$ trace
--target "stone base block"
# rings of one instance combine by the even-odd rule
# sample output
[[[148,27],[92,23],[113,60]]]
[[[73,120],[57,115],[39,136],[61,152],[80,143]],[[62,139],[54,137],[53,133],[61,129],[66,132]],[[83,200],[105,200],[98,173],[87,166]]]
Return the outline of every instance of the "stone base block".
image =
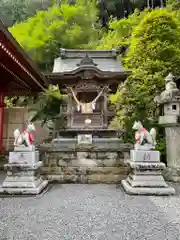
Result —
[[[10,152],[9,155],[9,163],[16,164],[33,164],[39,161],[39,152],[37,151],[26,151],[28,152],[22,151],[18,152]]]
[[[121,180],[125,178],[125,176],[124,175],[112,174],[97,174],[89,175],[86,174],[82,175],[48,175],[47,177],[50,183],[54,181],[60,183],[64,183],[64,184],[69,183],[73,183],[90,184],[101,184],[99,183],[108,184],[115,184],[120,183]]]
[[[153,173],[151,174],[157,174],[157,172],[158,172],[162,173],[160,172],[165,169],[165,164],[160,162],[154,163],[156,162],[151,163],[153,162],[139,162],[129,161],[128,164],[130,165],[131,169],[133,169],[136,173],[140,174],[141,173],[145,174],[148,170],[149,174]]]
[[[124,189],[128,194],[135,195],[154,195],[161,196],[174,195],[175,193],[175,189],[171,187],[167,186],[168,187],[134,187],[125,179],[124,181],[123,179],[121,183]]]
[[[130,153],[131,161],[136,162],[160,162],[160,152],[158,151],[151,150],[147,151],[143,150],[131,150]]]
[[[9,181],[9,178],[6,178],[3,183],[2,186],[4,188],[35,188],[41,184],[42,180],[43,179],[39,178],[35,180],[31,179],[33,178],[27,179],[29,178],[23,179],[14,179],[14,180],[13,182],[11,178]]]
[[[163,188],[168,186],[166,182],[164,180],[163,176],[159,175],[160,176],[156,175],[134,175],[130,174],[127,179],[126,179],[129,184],[133,187],[156,187],[160,188],[159,187]]]
[[[2,186],[0,189],[0,194],[17,195],[37,195],[41,193],[47,186],[48,185],[48,181],[46,180],[42,180],[42,179],[38,181],[38,184],[31,185],[27,182],[26,182],[22,185],[21,183],[21,186],[15,186],[15,184],[4,183],[5,186]]]
[[[36,171],[42,166],[42,162],[40,161],[38,162],[37,162],[33,164],[23,164],[25,163],[19,164],[14,163],[12,164],[5,164],[4,167],[5,170],[11,172],[13,176],[16,173],[28,172],[32,171],[30,172]]]

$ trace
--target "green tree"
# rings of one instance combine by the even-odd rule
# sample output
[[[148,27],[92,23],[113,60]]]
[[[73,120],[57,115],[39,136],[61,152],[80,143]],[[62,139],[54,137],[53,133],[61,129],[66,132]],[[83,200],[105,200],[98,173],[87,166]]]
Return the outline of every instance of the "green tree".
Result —
[[[53,1],[51,0],[1,0],[0,3],[0,18],[4,23],[5,25],[10,26],[11,26],[17,22],[25,21],[26,20],[36,14],[37,11],[42,10],[48,9],[49,7],[53,5]]]
[[[14,104],[22,106],[28,106],[28,108],[31,113],[31,117],[30,121],[35,122],[33,121],[39,120],[41,121],[43,126],[45,123],[52,122],[55,128],[58,123],[58,128],[64,128],[65,126],[65,119],[63,114],[67,99],[66,95],[64,95],[60,94],[59,87],[50,85],[48,89],[41,93],[37,96],[27,97],[21,97],[14,100]]]
[[[117,109],[117,117],[122,126],[126,129],[128,134],[126,136],[128,140],[132,139],[131,128],[134,120],[140,120],[148,127],[157,123],[157,109],[153,100],[157,92],[164,90],[164,78],[169,72],[173,72],[176,75],[180,74],[179,65],[180,67],[180,59],[179,30],[178,23],[173,14],[168,12],[166,9],[160,10],[157,9],[147,14],[138,25],[134,29],[130,41],[130,46],[127,54],[124,60],[126,67],[132,70],[132,74],[119,89],[116,95],[112,97],[112,101],[115,102]]]
[[[128,67],[132,69],[142,68],[147,71],[151,74],[158,72],[162,72],[162,75],[166,75],[169,71],[173,71],[175,75],[179,71],[178,63],[179,65],[179,56],[178,58],[179,50],[179,29],[177,19],[174,18],[173,14],[169,13],[166,9],[162,10],[157,9],[147,14],[137,27],[133,31],[130,43],[130,47],[126,57],[125,62]]]
[[[107,33],[104,33],[103,37],[100,40],[97,44],[96,48],[99,49],[113,49],[111,48],[121,49],[123,46],[125,49],[129,47],[130,42],[130,38],[133,30],[137,25],[147,14],[149,10],[148,9],[141,12],[140,11],[136,9],[134,13],[134,14],[128,16],[128,18],[124,18],[119,20],[117,19],[113,19],[111,20],[109,25],[111,30]]]
[[[178,0],[166,0],[167,6],[169,8],[172,10],[179,10],[180,8],[180,1]]]
[[[15,24],[14,26],[9,29],[13,35],[20,44],[27,52],[31,57],[31,58],[37,62],[43,71],[51,71],[53,63],[54,58],[58,57],[60,47],[67,48],[83,48],[89,43],[97,40],[99,36],[98,35],[98,31],[96,27],[97,13],[96,8],[92,5],[87,6],[79,5],[74,5],[62,4],[61,6],[55,5],[51,8],[46,11],[41,11],[37,13],[34,17],[30,18],[25,22]],[[89,18],[89,10],[92,14]]]
[[[164,1],[166,0],[99,0],[99,6],[98,4],[100,11],[100,18],[104,17],[105,15],[107,20],[107,14],[109,18],[110,17],[112,16],[114,18],[121,19],[128,16],[133,13],[136,8],[139,10],[142,10],[146,8],[154,8],[159,7],[163,8],[165,4]]]

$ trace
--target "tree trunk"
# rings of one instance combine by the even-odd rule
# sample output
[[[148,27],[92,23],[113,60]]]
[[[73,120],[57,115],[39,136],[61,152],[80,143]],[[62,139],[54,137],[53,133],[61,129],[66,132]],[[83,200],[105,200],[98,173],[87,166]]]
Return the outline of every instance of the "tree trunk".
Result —
[[[152,0],[151,3],[152,4],[151,7],[153,10],[154,6],[154,0]]]
[[[161,4],[160,8],[163,8],[164,7],[164,3],[163,0],[160,0],[160,6]]]
[[[150,8],[150,0],[147,0],[147,8]]]

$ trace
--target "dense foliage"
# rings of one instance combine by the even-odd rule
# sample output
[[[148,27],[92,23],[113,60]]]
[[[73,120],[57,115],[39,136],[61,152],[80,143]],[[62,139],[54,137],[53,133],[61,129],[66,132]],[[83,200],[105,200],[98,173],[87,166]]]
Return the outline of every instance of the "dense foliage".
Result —
[[[171,9],[172,10],[179,10],[180,8],[180,1],[178,0],[167,0],[167,7]]]
[[[115,96],[112,97],[112,102],[116,103],[117,115],[112,124],[115,126],[115,121],[118,126],[126,129],[127,133],[126,137],[128,141],[132,139],[131,128],[134,120],[140,120],[149,128],[155,125],[159,130],[159,149],[164,151],[165,143],[164,135],[161,129],[156,125],[158,116],[157,107],[153,101],[156,94],[164,89],[164,78],[169,72],[173,72],[174,75],[180,75],[179,65],[180,67],[180,34],[178,20],[175,14],[167,11],[166,9],[160,10],[157,9],[145,14],[132,30],[128,45],[128,50],[123,59],[126,67],[132,70],[132,74],[119,89]]]
[[[58,56],[60,47],[69,48],[82,48],[90,42],[96,40],[98,36],[98,29],[96,25],[96,9],[92,3],[87,6],[81,5],[74,5],[62,4],[61,6],[55,5],[47,11],[41,11],[37,13],[34,17],[30,18],[26,22],[18,23],[9,29],[21,45],[26,50],[33,60],[37,62],[43,71],[52,71],[52,67],[54,58]]]
[[[91,4],[92,0],[35,0],[0,0],[0,18],[7,26],[11,26],[17,22],[20,22],[26,20],[31,17],[37,12],[41,10],[46,10],[54,4],[58,4],[59,6],[64,3],[73,5],[78,3],[86,5]],[[135,8],[142,10],[147,7],[153,8],[158,7],[163,7],[165,4],[165,0],[93,0],[96,5],[99,12],[98,16],[102,25],[108,29],[108,22],[110,17],[120,19],[126,17],[130,14],[134,12]],[[175,2],[175,0],[168,0],[169,4],[173,1]],[[176,7],[177,3],[172,7]]]
[[[156,107],[153,101],[153,99],[158,91],[162,91],[164,87],[164,77],[170,72],[176,75],[180,74],[179,66],[180,64],[180,48],[179,39],[180,35],[178,23],[173,14],[164,9],[162,10],[155,10],[147,14],[146,15],[133,30],[130,39],[128,52],[124,58],[124,63],[127,68],[132,70],[132,74],[126,81],[123,86],[120,87],[118,93],[112,99],[116,103],[120,120],[127,129],[132,125],[132,121],[136,119],[141,120],[141,119],[148,120],[156,120]]]
[[[134,14],[130,15],[126,18],[120,19],[122,20],[113,19],[109,22],[109,26],[111,30],[107,33],[105,32],[102,37],[98,43],[96,48],[99,49],[109,49],[116,48],[121,50],[122,48],[126,50],[129,47],[130,39],[132,32],[133,28],[137,26],[137,25],[149,11],[147,8],[146,10],[141,12],[138,10],[135,11]]]
[[[29,111],[31,112],[31,116],[29,120],[33,122],[37,120],[41,120],[42,126],[47,122],[49,127],[50,125],[50,128],[56,128],[57,125],[59,129],[60,128],[64,128],[65,126],[66,120],[63,115],[64,109],[66,105],[66,101],[67,99],[66,95],[62,95],[59,90],[58,86],[51,86],[51,84],[47,90],[46,88],[46,91],[39,94],[35,97],[21,97],[14,100],[14,104],[17,105],[24,106],[28,106]]]
[[[33,16],[37,11],[42,10],[47,10],[53,4],[53,0],[1,0],[0,3],[0,19],[6,24],[4,25],[10,26],[16,23],[16,22],[20,22],[28,19],[28,18]]]

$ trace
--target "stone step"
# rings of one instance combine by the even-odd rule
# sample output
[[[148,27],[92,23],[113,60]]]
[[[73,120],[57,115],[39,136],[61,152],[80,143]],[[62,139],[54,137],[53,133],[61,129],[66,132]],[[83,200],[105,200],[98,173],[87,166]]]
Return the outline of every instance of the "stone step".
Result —
[[[133,187],[156,187],[160,188],[162,187],[166,187],[168,186],[164,180],[163,179],[159,180],[153,179],[155,180],[146,180],[148,179],[141,180],[137,181],[139,180],[133,180],[128,177],[127,180],[128,183]]]
[[[124,189],[128,194],[135,195],[158,195],[160,196],[173,195],[175,194],[175,190],[171,187],[166,187],[162,188],[156,187],[135,187],[131,186],[127,180],[125,179],[126,180],[122,180],[122,182],[121,182]]]
[[[74,167],[69,167],[65,166],[67,167],[57,167],[50,169],[46,169],[46,173],[45,171],[44,173],[42,168],[42,174],[48,176],[48,180],[52,181],[56,181],[60,183],[112,183],[118,183],[128,175],[129,168],[125,167],[78,167],[80,166]]]
[[[117,174],[128,174],[129,170],[129,168],[124,166],[125,167],[93,167],[95,166],[89,167],[78,167],[80,166],[73,167],[67,166],[64,166],[60,167],[54,167],[52,168],[50,167],[44,168],[44,166],[41,170],[42,173],[46,174],[50,174],[61,175],[61,174],[66,175],[83,175],[88,174],[86,175],[99,174],[112,174],[110,175]]]
[[[126,178],[126,175],[120,174],[122,175],[116,174],[101,174],[83,175],[53,175],[53,174],[47,176],[48,181],[51,182],[55,181],[59,183],[73,183],[90,184],[113,184],[120,183],[120,181]]]

